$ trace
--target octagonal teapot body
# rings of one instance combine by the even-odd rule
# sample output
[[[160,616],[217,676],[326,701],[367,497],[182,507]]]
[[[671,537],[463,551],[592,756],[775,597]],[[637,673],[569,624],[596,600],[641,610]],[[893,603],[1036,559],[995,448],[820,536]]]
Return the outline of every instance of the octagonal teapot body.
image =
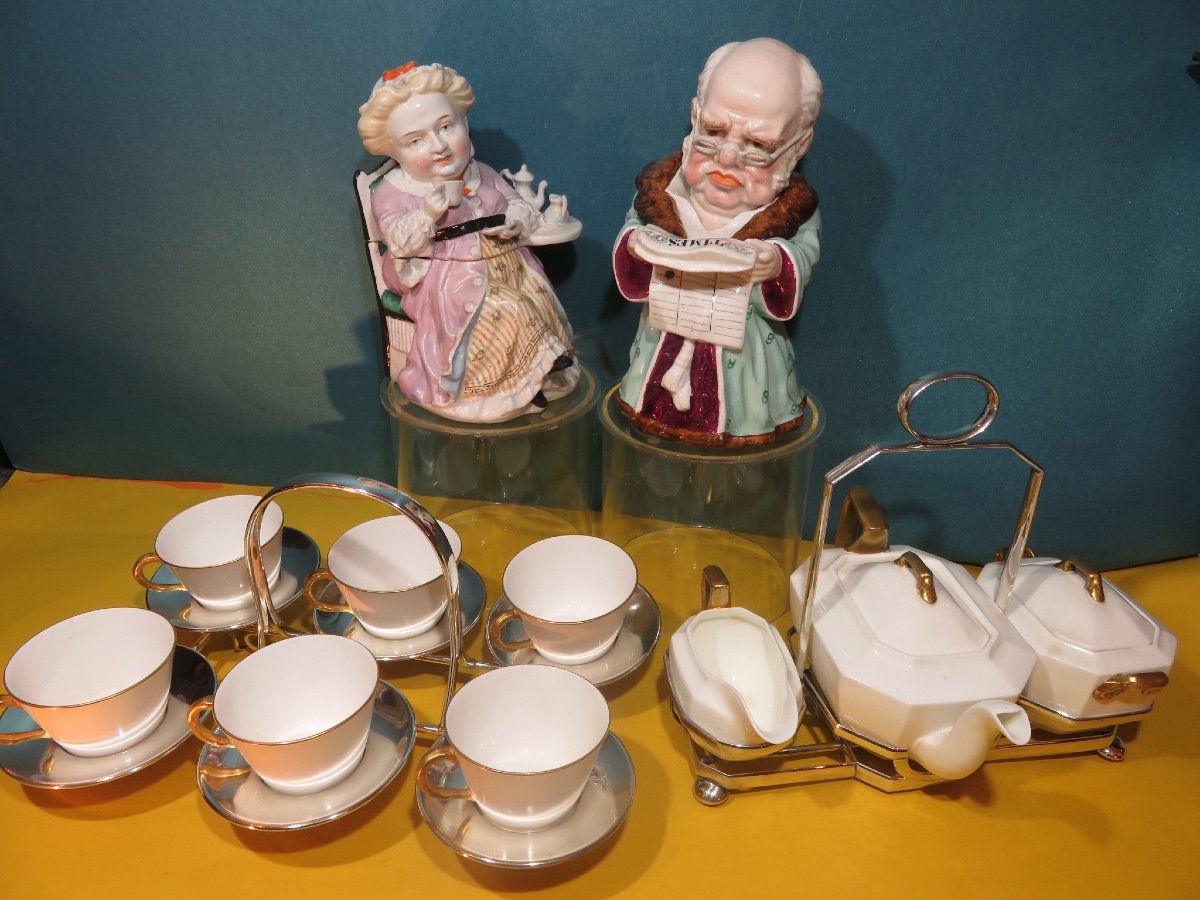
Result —
[[[889,749],[904,750],[923,767],[940,778],[960,778],[977,769],[1000,736],[1015,744],[1027,743],[1031,730],[1025,711],[1015,704],[1034,666],[1035,654],[989,597],[961,566],[927,553],[899,546],[886,551],[863,553],[833,548],[822,553],[812,602],[810,650],[812,671],[841,725]],[[809,562],[793,573],[791,584],[793,618],[799,622]]]

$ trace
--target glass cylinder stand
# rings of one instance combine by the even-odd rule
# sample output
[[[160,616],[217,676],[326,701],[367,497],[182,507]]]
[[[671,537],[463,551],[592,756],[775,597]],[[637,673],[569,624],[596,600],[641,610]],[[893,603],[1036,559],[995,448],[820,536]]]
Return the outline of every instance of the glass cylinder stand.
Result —
[[[733,602],[773,621],[788,609],[788,579],[802,557],[801,534],[815,445],[825,426],[824,409],[810,392],[804,425],[761,447],[723,448],[694,446],[668,441],[636,431],[617,407],[617,389],[614,385],[605,396],[599,412],[603,431],[604,478],[601,535],[625,547],[637,564],[641,582],[659,601],[668,633],[693,613],[703,567],[714,563],[726,571],[733,593]]]

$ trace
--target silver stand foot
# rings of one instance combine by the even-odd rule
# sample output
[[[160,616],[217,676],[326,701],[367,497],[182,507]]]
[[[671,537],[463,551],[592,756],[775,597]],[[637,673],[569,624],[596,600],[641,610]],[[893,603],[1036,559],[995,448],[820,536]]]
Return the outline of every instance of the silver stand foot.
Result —
[[[718,784],[705,778],[697,778],[693,786],[693,794],[696,799],[705,806],[714,807],[724,804],[729,799],[729,792]]]
[[[1107,746],[1096,751],[1100,757],[1111,762],[1120,762],[1124,760],[1126,755],[1126,748],[1124,743],[1118,736],[1114,735],[1111,743]]]

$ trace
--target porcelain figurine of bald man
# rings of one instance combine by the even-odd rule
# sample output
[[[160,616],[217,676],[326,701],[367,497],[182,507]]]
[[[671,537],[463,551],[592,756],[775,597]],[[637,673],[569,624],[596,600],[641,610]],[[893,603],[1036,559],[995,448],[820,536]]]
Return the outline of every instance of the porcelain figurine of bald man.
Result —
[[[822,96],[821,80],[807,58],[775,39],[763,38],[721,46],[707,59],[691,107],[692,129],[679,153],[649,164],[636,179],[637,195],[613,250],[617,286],[628,300],[645,303],[630,356],[630,367],[620,384],[619,405],[638,430],[675,441],[729,447],[764,444],[803,424],[807,399],[796,378],[793,347],[783,324],[794,317],[819,254],[820,220],[815,192],[794,168],[810,146]]]

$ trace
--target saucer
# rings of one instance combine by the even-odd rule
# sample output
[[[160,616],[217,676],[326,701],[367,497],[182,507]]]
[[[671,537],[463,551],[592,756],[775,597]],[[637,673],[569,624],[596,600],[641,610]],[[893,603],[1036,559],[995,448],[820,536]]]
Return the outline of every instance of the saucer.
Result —
[[[610,731],[601,746],[599,756],[575,809],[562,821],[539,832],[517,832],[503,829],[486,818],[473,801],[460,799],[444,800],[426,794],[418,783],[416,792],[419,811],[438,838],[461,855],[491,865],[512,868],[538,868],[570,861],[604,842],[624,821],[634,794],[635,780],[632,762],[624,746]],[[439,763],[429,772],[438,785],[446,787],[466,787],[460,768],[451,763]],[[432,746],[439,747],[445,744],[444,736]]]
[[[231,610],[214,610],[202,607],[186,590],[182,589],[162,592],[146,591],[146,608],[165,616],[177,629],[195,632],[213,632],[229,630],[253,624],[257,615],[253,603],[243,608]],[[306,579],[320,565],[320,551],[315,542],[303,532],[284,525],[281,570],[275,585],[271,588],[272,602],[277,611],[282,611],[303,595],[303,585]],[[151,580],[160,584],[178,584],[178,577],[164,564],[155,573]]]
[[[48,738],[39,738],[8,746],[0,746],[0,769],[27,786],[55,790],[86,787],[106,783],[140,771],[166,756],[191,736],[187,723],[188,709],[193,702],[214,692],[217,681],[212,667],[202,655],[186,647],[176,646],[172,664],[172,675],[165,715],[157,727],[138,743],[112,755],[86,758],[72,755]],[[13,733],[36,727],[32,718],[22,709],[10,708],[0,719],[0,732]]]
[[[369,649],[380,662],[415,658],[442,649],[448,645],[450,639],[448,617],[444,615],[430,630],[410,638],[390,639],[379,637],[365,630],[351,612],[328,612],[315,609],[313,619],[315,630],[319,633],[349,637]],[[482,579],[471,566],[459,560],[458,564],[460,587],[460,616],[464,636],[478,624],[486,599],[486,592]],[[341,597],[336,582],[329,581],[321,593],[320,599],[336,602]]]
[[[604,686],[620,679],[636,670],[650,655],[659,637],[661,629],[661,617],[657,604],[647,590],[639,584],[635,589],[626,609],[626,614],[613,646],[603,655],[591,662],[575,665],[560,664],[550,661],[531,647],[510,652],[494,647],[490,635],[492,619],[513,605],[503,594],[499,597],[488,616],[487,645],[492,656],[503,666],[526,664],[550,665],[569,670],[583,676],[597,686]],[[501,635],[505,640],[516,642],[527,638],[524,626],[518,618],[505,625]]]
[[[323,824],[340,818],[365,804],[379,794],[399,773],[411,755],[415,734],[414,716],[407,699],[388,682],[379,681],[374,698],[374,708],[364,756],[352,773],[344,780],[322,791],[304,795],[287,795],[271,789],[249,769],[239,750],[205,744],[197,764],[197,782],[204,799],[220,815],[235,825],[254,830],[295,830]]]
[[[523,243],[532,246],[542,246],[570,242],[579,237],[582,232],[582,222],[572,216],[562,222],[547,222],[543,219],[532,232],[525,237]]]

